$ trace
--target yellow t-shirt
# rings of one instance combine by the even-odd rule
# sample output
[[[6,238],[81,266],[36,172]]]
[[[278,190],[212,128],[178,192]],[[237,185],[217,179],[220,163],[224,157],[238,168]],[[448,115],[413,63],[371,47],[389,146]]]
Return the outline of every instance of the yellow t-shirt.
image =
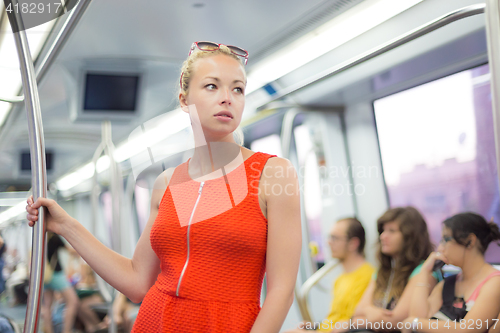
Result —
[[[345,321],[350,319],[354,313],[355,309],[361,298],[371,279],[372,275],[375,270],[369,263],[364,263],[355,271],[348,273],[343,273],[335,280],[332,292],[332,302],[328,316],[323,320],[320,326],[319,331],[327,332],[335,328],[335,323],[339,321]]]

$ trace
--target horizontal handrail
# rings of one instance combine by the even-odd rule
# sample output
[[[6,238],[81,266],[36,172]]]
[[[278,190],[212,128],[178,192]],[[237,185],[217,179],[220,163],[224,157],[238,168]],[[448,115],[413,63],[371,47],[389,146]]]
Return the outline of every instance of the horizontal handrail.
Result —
[[[305,281],[300,290],[297,296],[297,300],[303,321],[309,322],[313,322],[309,309],[308,298],[310,292],[313,287],[330,272],[341,264],[337,261],[332,261],[327,263],[313,274],[312,276]]]
[[[16,103],[23,102],[24,100],[24,95],[20,95],[22,96],[9,97],[11,98],[5,97],[1,97],[0,95],[0,101],[11,103]]]
[[[347,70],[387,52],[409,42],[429,33],[458,20],[479,14],[484,13],[485,9],[485,4],[478,4],[461,8],[444,15],[413,30],[368,51],[360,55],[350,59],[336,66],[331,67],[298,83],[279,91],[266,102],[256,109],[260,110],[268,106],[270,103],[288,96],[314,84],[318,83]]]

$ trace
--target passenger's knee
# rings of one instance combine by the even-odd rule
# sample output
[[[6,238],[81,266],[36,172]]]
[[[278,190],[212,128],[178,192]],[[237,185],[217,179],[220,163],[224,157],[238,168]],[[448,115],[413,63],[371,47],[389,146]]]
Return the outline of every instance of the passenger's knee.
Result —
[[[74,291],[75,290],[70,289],[66,289],[64,293],[65,298],[66,306],[74,308],[79,308],[79,307],[81,303],[78,297]]]
[[[71,299],[69,303],[75,308],[79,308],[81,304],[81,303],[77,296],[76,295],[73,297],[71,297]]]
[[[50,308],[49,308],[45,306],[43,307],[42,307],[41,311],[41,315],[44,320],[48,320],[47,319],[51,318],[51,313]]]

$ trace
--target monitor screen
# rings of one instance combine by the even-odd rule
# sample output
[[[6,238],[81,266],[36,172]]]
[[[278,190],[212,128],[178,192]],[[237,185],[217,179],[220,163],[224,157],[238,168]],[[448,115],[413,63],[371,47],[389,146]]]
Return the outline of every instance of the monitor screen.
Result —
[[[103,74],[91,73],[86,74],[84,97],[83,100],[84,107],[83,108],[85,112],[111,111],[128,112],[132,113],[136,110],[137,104],[137,99],[139,83],[139,75],[130,74],[124,75]]]
[[[20,156],[21,164],[20,162],[20,167],[21,171],[31,171],[31,160],[30,151],[22,151]],[[52,170],[53,162],[53,152],[51,151],[46,151],[46,155],[45,159],[46,163],[46,168],[47,172],[51,171]]]

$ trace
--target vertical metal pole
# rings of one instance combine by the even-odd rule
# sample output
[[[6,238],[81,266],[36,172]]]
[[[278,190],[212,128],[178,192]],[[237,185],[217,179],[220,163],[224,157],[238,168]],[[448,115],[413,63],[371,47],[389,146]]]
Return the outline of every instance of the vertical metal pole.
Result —
[[[94,233],[97,229],[97,218],[99,207],[99,185],[97,179],[97,162],[103,152],[108,156],[110,165],[110,189],[112,200],[112,228],[110,237],[111,241],[111,249],[122,254],[121,237],[122,236],[120,223],[121,215],[121,198],[123,194],[123,179],[120,167],[114,158],[114,146],[112,139],[111,122],[107,120],[102,122],[102,140],[93,156],[94,171],[91,194],[92,212],[93,220],[91,224]],[[113,315],[113,304],[116,293],[114,289],[110,294],[105,282],[100,276],[96,275],[98,286],[101,293],[107,302],[109,302],[108,316],[111,322],[109,329],[109,333],[117,333],[117,328],[116,321]]]
[[[307,241],[303,242],[301,260],[299,268],[299,276],[302,278],[297,277],[296,284],[294,290],[295,298],[299,301],[300,289],[301,285],[315,272],[309,250],[309,243],[310,239],[305,210],[303,192],[300,191],[301,230],[303,236]],[[290,152],[293,135],[293,124],[296,116],[303,112],[298,109],[292,108],[285,113],[282,124],[281,139],[282,153],[284,158],[290,159]],[[302,188],[304,179],[302,177],[300,171],[300,165],[298,160],[291,159],[292,164],[296,167],[299,179],[299,188]],[[297,301],[297,303],[301,317],[305,320],[304,315],[308,309],[304,309],[302,302]],[[305,271],[300,268],[305,267]]]
[[[110,167],[109,165],[110,175],[110,189],[112,201],[112,229],[111,242],[113,250],[121,254],[122,253],[121,240],[121,228],[120,224],[121,216],[121,197],[123,194],[123,180],[119,165],[116,162],[114,158],[114,145],[112,141],[112,129],[110,120],[107,120],[102,123],[102,136],[104,144],[104,150],[109,159]],[[113,313],[113,305],[116,295],[116,291],[113,289],[112,301],[109,309],[108,316],[111,322],[108,332],[111,333],[116,333],[117,329],[116,320]]]
[[[94,168],[94,173],[92,179],[91,199],[92,219],[89,230],[92,234],[97,235],[97,226],[99,203],[99,199],[100,189],[97,178],[98,177],[97,168],[97,162],[102,154],[104,150],[104,143],[102,140],[98,147],[94,153],[92,161]]]
[[[45,150],[40,104],[35,75],[34,68],[30,53],[26,34],[21,16],[14,10],[8,14],[14,37],[18,53],[24,93],[28,124],[31,159],[33,198],[36,201],[38,197],[46,197],[47,182],[46,175]],[[42,206],[39,211],[39,219],[33,229],[33,234],[30,277],[29,291],[24,332],[34,333],[38,330],[40,308],[43,289],[43,280],[46,238],[45,211]],[[12,0],[12,7],[15,8],[16,1]],[[4,0],[7,9],[9,1]]]
[[[300,166],[298,162],[290,158],[290,152],[293,136],[293,124],[296,117],[300,114],[304,112],[296,108],[292,108],[285,113],[282,124],[281,139],[282,153],[284,158],[290,159],[292,163],[296,168],[298,173],[299,183],[300,189],[303,186],[304,180],[300,172]],[[307,223],[307,217],[305,211],[303,192],[300,190],[300,202],[302,233],[303,237],[308,241],[303,242],[302,253],[303,264],[305,269],[299,271],[302,281],[300,282],[304,283],[317,269],[311,257],[309,248],[310,236],[309,229]]]
[[[123,179],[119,165],[116,162],[114,158],[114,145],[112,141],[112,129],[110,120],[105,120],[102,125],[102,130],[103,140],[105,144],[104,147],[105,154],[108,156],[110,165],[110,189],[112,200],[112,230],[113,234],[111,238],[112,240],[112,249],[122,255],[121,234],[121,198],[123,194]]]
[[[492,99],[492,106],[494,129],[496,152],[497,167],[500,167],[500,0],[487,0],[486,3],[485,15],[486,19],[486,27],[488,51],[489,65],[491,79],[490,83]],[[500,186],[500,172],[498,173],[499,181],[498,185]]]

